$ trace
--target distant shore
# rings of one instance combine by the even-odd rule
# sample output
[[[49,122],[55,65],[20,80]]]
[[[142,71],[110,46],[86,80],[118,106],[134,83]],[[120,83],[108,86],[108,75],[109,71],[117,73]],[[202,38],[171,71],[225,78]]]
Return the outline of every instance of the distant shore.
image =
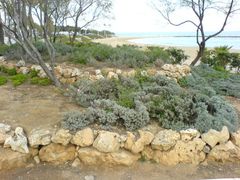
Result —
[[[158,45],[148,44],[144,44],[131,42],[131,40],[137,39],[152,38],[157,38],[155,37],[110,37],[112,38],[97,39],[93,41],[95,42],[105,44],[115,47],[118,45],[135,45],[145,48],[143,47],[152,46],[167,47],[171,47],[170,46]],[[190,47],[178,46],[175,48],[179,48],[183,50],[189,57],[184,63],[185,64],[190,64],[196,56],[197,54],[198,47]],[[240,50],[234,50],[233,48],[232,52],[240,52]]]
[[[105,44],[115,47],[118,45],[135,45],[143,47],[143,48],[149,46],[158,46],[160,45],[144,44],[137,43],[131,42],[129,41],[131,40],[144,38],[142,37],[114,37],[110,38],[98,39],[94,40],[94,42]],[[185,64],[190,64],[196,55],[197,53],[197,47],[187,47],[179,46],[181,47],[176,47],[185,51],[186,55],[190,56],[189,57]],[[168,46],[161,46],[159,47],[170,47]]]

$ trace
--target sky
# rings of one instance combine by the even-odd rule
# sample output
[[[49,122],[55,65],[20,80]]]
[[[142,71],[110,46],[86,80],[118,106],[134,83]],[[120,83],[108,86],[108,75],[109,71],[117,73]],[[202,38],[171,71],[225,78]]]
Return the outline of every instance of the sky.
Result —
[[[113,8],[112,13],[115,18],[106,23],[106,20],[104,23],[104,27],[102,26],[103,29],[108,29],[116,33],[123,32],[152,32],[187,31],[192,31],[194,27],[190,24],[179,27],[171,26],[161,17],[160,13],[155,10],[151,5],[151,0],[113,0]],[[219,28],[223,21],[223,17],[220,13],[210,12],[207,16],[205,23],[205,27],[206,31],[215,31]],[[225,31],[240,31],[240,14],[237,14],[230,18]],[[190,13],[192,12],[185,9],[174,14],[173,15],[175,23],[179,22],[187,17],[195,17]]]

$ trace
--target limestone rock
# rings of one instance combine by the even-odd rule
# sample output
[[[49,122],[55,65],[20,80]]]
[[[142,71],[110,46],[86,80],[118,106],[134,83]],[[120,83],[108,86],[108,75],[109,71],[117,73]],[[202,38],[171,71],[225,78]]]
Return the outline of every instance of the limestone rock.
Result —
[[[8,170],[16,168],[25,167],[27,166],[29,161],[31,160],[31,156],[32,156],[30,153],[26,154],[18,152],[13,151],[10,149],[0,148],[0,170]]]
[[[139,130],[140,137],[133,145],[131,149],[132,152],[136,154],[141,152],[141,150],[142,152],[145,146],[150,144],[154,138],[154,136],[151,132]]]
[[[115,152],[119,150],[120,146],[120,138],[119,134],[106,131],[100,131],[99,134],[95,140],[93,144],[93,148],[94,147],[101,152],[105,152],[106,153],[111,152]]]
[[[25,61],[23,60],[21,60],[17,62],[16,66],[19,67],[25,67],[26,65]]]
[[[116,74],[120,75],[121,73],[122,75],[122,70],[120,69],[116,69]]]
[[[49,145],[42,148],[41,149],[39,152],[39,157],[41,161],[46,162],[47,162],[55,164],[63,164],[69,161],[70,161],[74,160],[75,156],[75,147],[74,145],[70,145],[64,146],[59,144],[55,144],[53,143]]]
[[[81,73],[79,69],[77,68],[73,68],[71,75],[72,77],[76,77],[81,75]]]
[[[200,138],[196,138],[192,141],[186,142],[182,141],[178,141],[173,149],[169,151],[160,151],[158,150],[154,152],[153,159],[157,162],[166,165],[171,165],[169,166],[176,165],[179,163],[188,163],[197,165],[198,164],[204,161],[206,156],[204,152],[202,151],[205,145],[205,144]]]
[[[35,156],[34,159],[34,160],[36,164],[40,164],[40,160],[39,156]]]
[[[81,163],[82,162],[78,159],[80,158],[76,158],[73,162],[71,166],[74,167],[80,167]]]
[[[104,153],[100,152],[93,148],[80,148],[78,152],[78,155],[80,159],[84,164],[89,165],[100,165],[104,164],[109,165],[124,165],[129,166],[135,163],[140,157],[140,155],[139,154],[135,154],[135,155],[129,152],[124,150],[120,150],[116,152],[112,153]]]
[[[107,76],[108,79],[118,79],[118,74],[115,73],[110,71]]]
[[[236,145],[239,147],[240,147],[240,130],[239,130],[236,132],[231,134],[231,141]]]
[[[0,131],[0,144],[4,144],[5,140],[11,137],[10,135]]]
[[[154,150],[150,147],[152,146],[145,146],[143,152],[142,150],[141,155],[144,160],[148,160],[148,161],[153,159],[154,154]]]
[[[153,140],[151,144],[152,148],[157,150],[166,151],[170,149],[175,146],[176,142],[180,139],[180,134],[178,132],[171,130],[164,130],[157,133],[157,134]]]
[[[230,141],[226,142],[228,143],[221,144],[214,147],[210,152],[208,156],[208,160],[212,161],[227,162],[235,162],[240,161],[240,148],[236,146]]]
[[[125,149],[130,150],[131,150],[133,145],[135,141],[135,135],[131,132],[127,132],[127,135],[126,140],[124,146]]]
[[[94,137],[93,130],[91,128],[88,128],[81,130],[76,133],[73,137],[71,141],[71,143],[79,146],[84,147],[90,146],[92,145],[94,141]]]
[[[10,131],[11,130],[11,126],[6,124],[0,123],[0,132],[6,133]]]
[[[30,133],[28,137],[29,143],[31,147],[36,148],[40,145],[44,145],[44,146],[49,144],[51,143],[51,139],[53,132],[52,130],[46,129],[33,129]]]
[[[69,132],[69,130],[61,129],[57,131],[55,135],[53,135],[51,139],[52,141],[52,142],[64,145],[64,146],[68,145],[71,139],[72,139],[72,136]]]
[[[186,142],[191,140],[197,137],[200,137],[200,132],[199,132],[195,129],[188,129],[186,130],[182,130],[180,131],[181,139],[181,140],[186,141]]]
[[[220,132],[212,129],[208,131],[208,132],[201,135],[202,140],[204,141],[213,148],[216,144],[220,143],[224,143],[228,141],[230,136],[229,133],[228,129],[225,125]]]
[[[12,136],[11,136],[5,140],[4,147],[11,147],[12,150],[17,151],[23,153],[29,153],[29,150],[27,144],[27,139],[24,133],[23,128],[19,127],[18,126],[15,130],[13,138]]]
[[[102,75],[102,73],[100,69],[96,69],[98,70],[95,70],[95,75],[97,76],[98,75]]]
[[[29,73],[30,71],[30,69],[26,67],[20,67],[19,70],[19,72],[25,75]]]

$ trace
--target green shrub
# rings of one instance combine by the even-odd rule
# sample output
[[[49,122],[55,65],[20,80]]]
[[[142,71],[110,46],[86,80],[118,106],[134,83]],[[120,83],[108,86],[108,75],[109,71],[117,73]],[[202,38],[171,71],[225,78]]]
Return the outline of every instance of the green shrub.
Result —
[[[217,70],[225,70],[225,69],[228,64],[233,65],[235,65],[235,62],[238,62],[240,58],[240,54],[238,53],[231,53],[230,51],[231,47],[225,46],[220,46],[222,47],[217,47],[212,50],[209,50],[205,51],[205,53],[202,59],[201,60],[202,62],[207,64]]]
[[[17,75],[17,71],[16,68],[10,68],[12,69],[7,69],[7,73],[10,77],[11,76]]]
[[[30,70],[29,75],[30,78],[38,77],[38,75],[39,71],[34,70]]]
[[[175,81],[171,80],[164,76],[149,77],[143,81],[138,78],[128,78],[120,76],[119,80],[102,80],[94,82],[86,80],[81,81],[71,88],[73,96],[79,104],[88,107],[86,111],[78,114],[79,117],[70,115],[64,119],[63,126],[74,130],[81,128],[86,124],[88,125],[94,122],[96,122],[104,127],[109,127],[117,125],[123,126],[129,130],[135,130],[140,128],[149,123],[150,119],[157,121],[163,127],[178,130],[190,128],[196,128],[201,132],[205,132],[212,128],[219,130],[224,126],[226,126],[232,131],[236,130],[238,118],[234,108],[216,94],[213,88],[211,88],[206,80],[198,75],[194,72],[190,79],[197,85],[189,86],[189,80],[187,76],[184,82],[185,89],[181,88]],[[198,79],[200,83],[196,84],[195,79]],[[75,119],[80,122],[71,122]],[[205,88],[203,83],[207,85]],[[74,123],[73,127],[70,126]]]
[[[164,62],[168,63],[172,63],[168,52],[164,50],[164,48],[153,46],[151,46],[147,48],[146,55],[150,58],[150,62],[155,62],[155,61],[160,59],[161,60]]]
[[[51,80],[47,78],[33,77],[30,82],[32,84],[40,85],[43,86],[47,86],[52,84]]]
[[[168,52],[171,60],[173,64],[180,64],[184,62],[188,57],[189,56],[185,55],[184,51],[181,49],[179,49],[171,47],[171,48],[166,49],[166,52]]]
[[[233,96],[239,98],[240,98],[240,75],[238,74],[232,74],[225,71],[219,71],[215,70],[207,65],[203,64],[202,65],[192,68],[192,75],[186,77],[187,84],[187,88],[188,87],[197,91],[199,91],[204,94],[206,94],[210,96],[214,96],[216,94]]]
[[[6,84],[8,80],[7,79],[6,77],[2,76],[0,76],[0,86]]]
[[[26,83],[27,77],[28,79],[27,75],[22,74],[19,74],[12,76],[11,79],[14,86],[18,86],[24,83],[25,81]]]
[[[6,55],[9,49],[9,46],[7,45],[0,45],[0,56],[2,56]]]

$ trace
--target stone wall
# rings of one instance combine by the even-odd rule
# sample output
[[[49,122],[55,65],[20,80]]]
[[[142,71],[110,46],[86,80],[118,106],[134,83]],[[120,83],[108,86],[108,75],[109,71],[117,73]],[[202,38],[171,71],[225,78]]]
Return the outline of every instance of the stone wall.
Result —
[[[92,165],[105,165],[107,166],[122,165],[130,166],[139,160],[153,161],[162,164],[172,166],[182,163],[192,164],[197,165],[201,163],[214,162],[240,162],[240,131],[233,133],[229,133],[227,127],[223,127],[221,131],[211,130],[207,133],[201,134],[196,130],[192,129],[184,130],[178,132],[171,130],[162,130],[154,134],[152,132],[140,130],[137,132],[126,132],[122,134],[107,131],[95,130],[88,128],[79,131],[73,134],[67,130],[61,129],[57,130],[49,129],[34,129],[26,136],[21,127],[17,127],[13,132],[10,126],[4,124],[0,124],[0,143],[3,145],[0,148],[0,169],[3,170],[37,164],[43,162],[50,163],[56,165],[70,163],[68,164],[76,167],[81,164]]]
[[[118,79],[119,75],[125,76],[128,77],[134,76],[137,72],[133,69],[121,70],[122,69],[112,68],[107,68],[92,70],[87,70],[81,69],[71,66],[64,64],[58,64],[54,69],[56,75],[60,82],[64,84],[71,84],[82,78],[87,79],[93,80],[93,81],[106,78],[109,79]],[[176,81],[179,79],[188,75],[191,73],[191,69],[189,66],[185,65],[179,65],[165,64],[161,69],[151,68],[146,69],[148,70],[143,70],[139,73],[143,76],[164,75],[175,80]],[[22,60],[15,64],[10,62],[5,61],[0,59],[0,65],[4,66],[7,68],[16,68],[19,73],[27,74],[32,70],[38,71],[38,76],[43,78],[47,77],[45,73],[42,68],[38,65],[28,65]],[[46,64],[49,69],[51,69],[50,65]]]

